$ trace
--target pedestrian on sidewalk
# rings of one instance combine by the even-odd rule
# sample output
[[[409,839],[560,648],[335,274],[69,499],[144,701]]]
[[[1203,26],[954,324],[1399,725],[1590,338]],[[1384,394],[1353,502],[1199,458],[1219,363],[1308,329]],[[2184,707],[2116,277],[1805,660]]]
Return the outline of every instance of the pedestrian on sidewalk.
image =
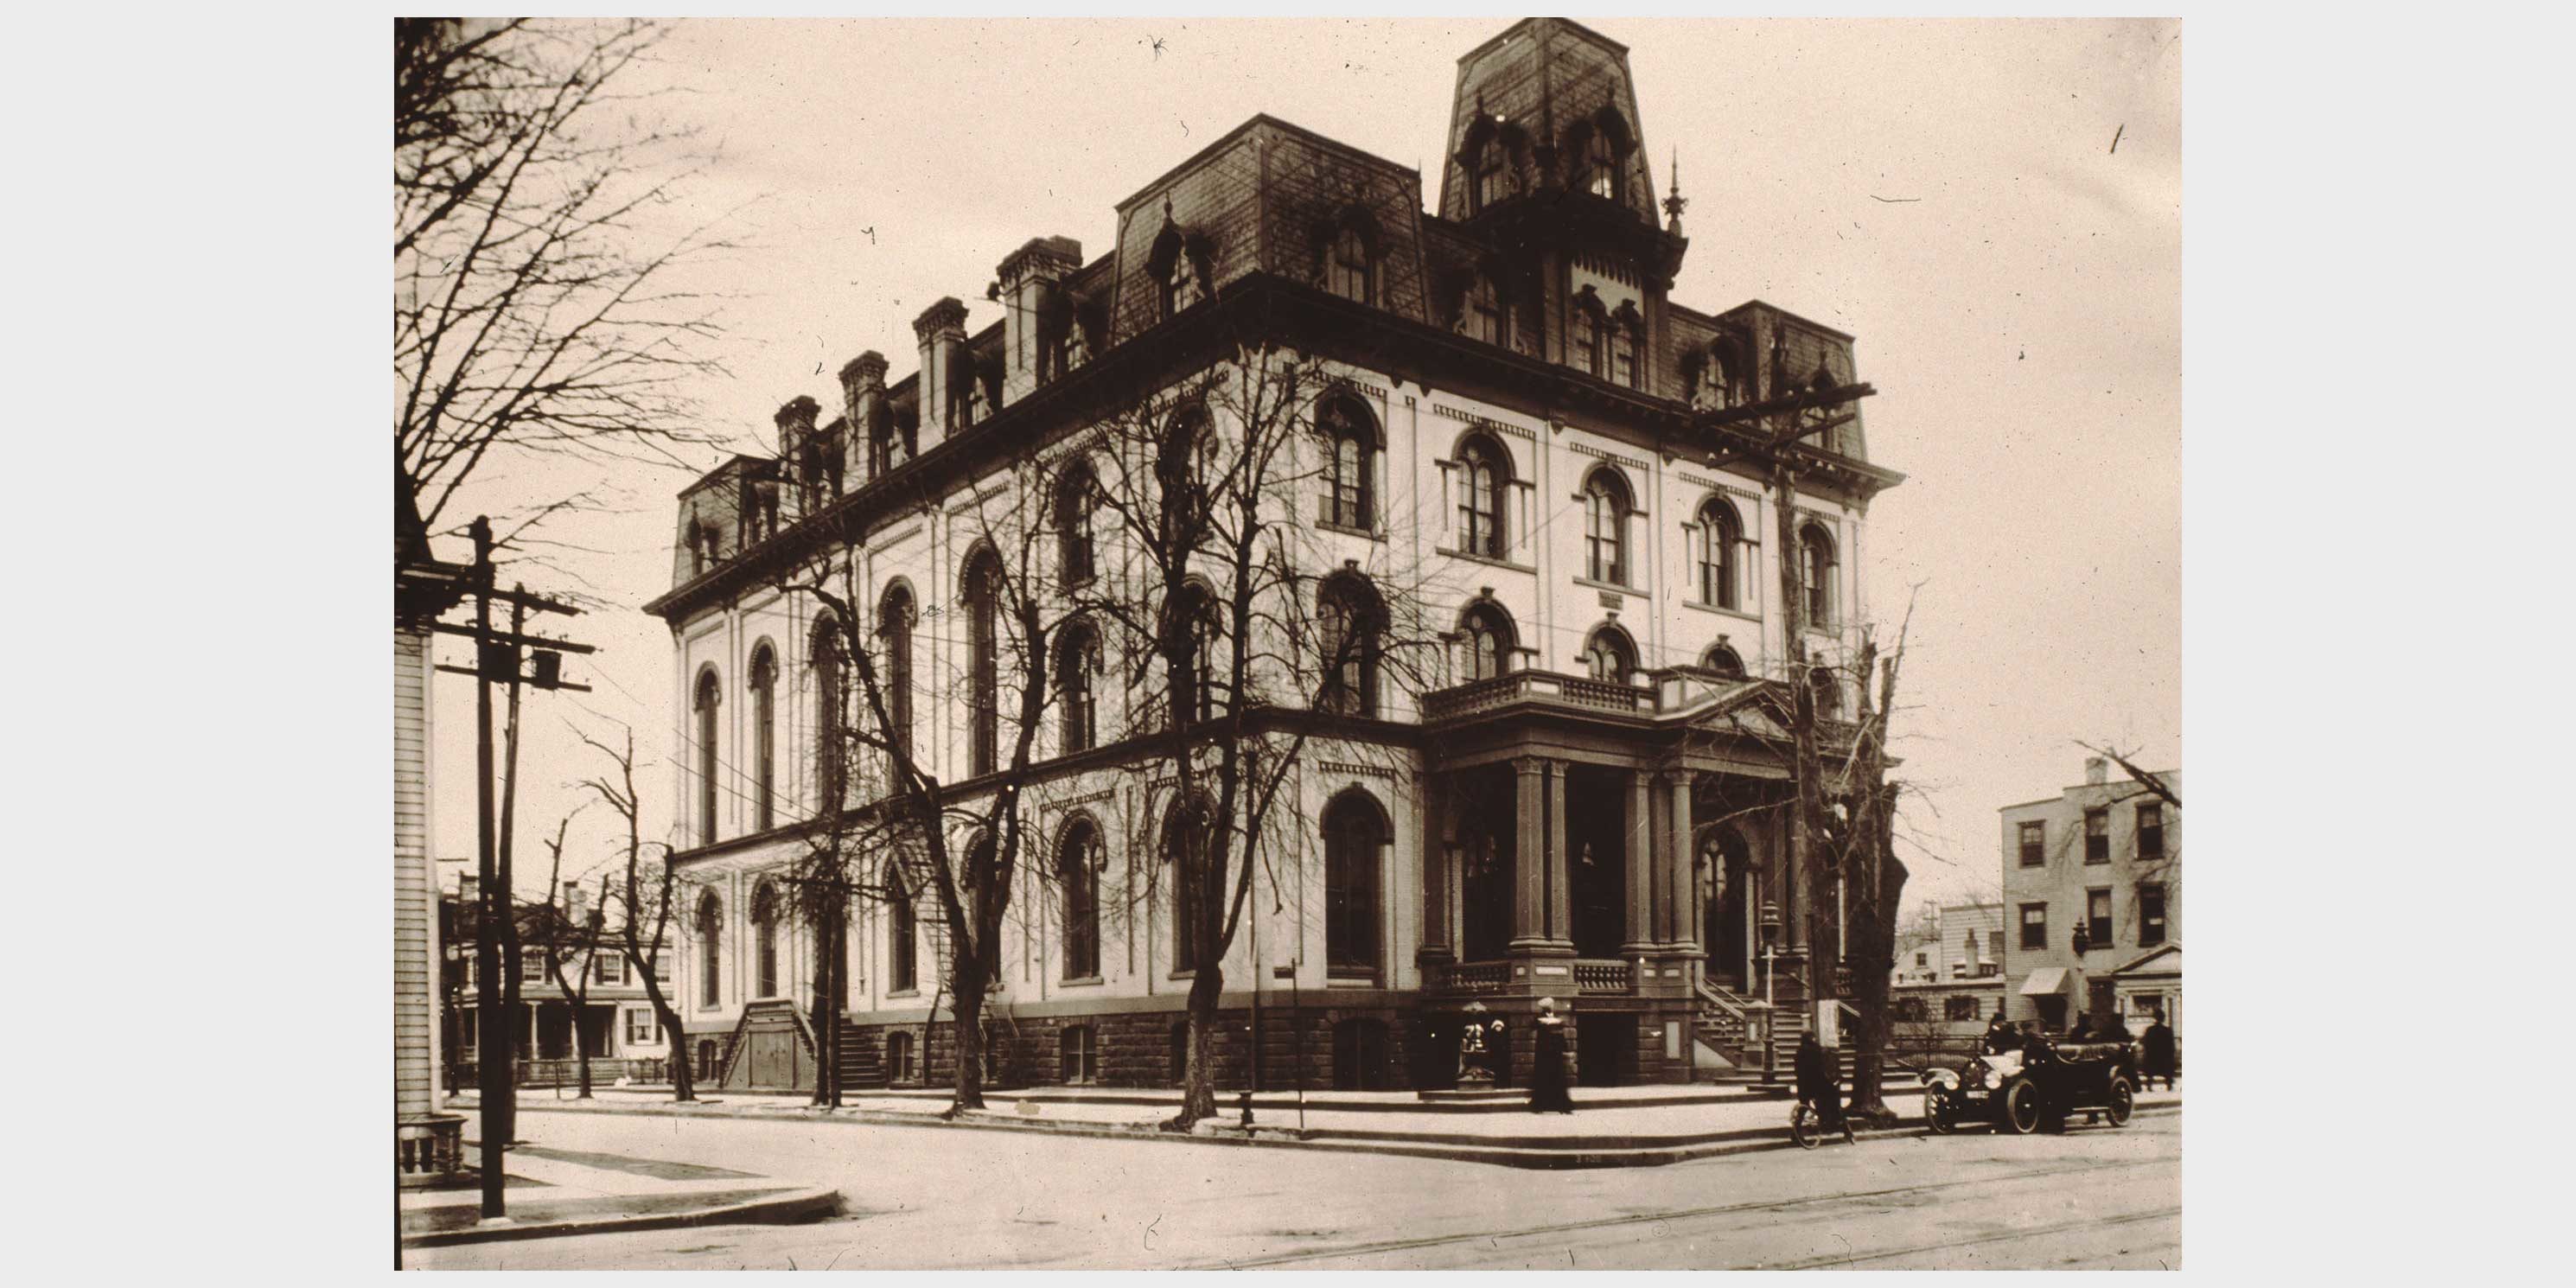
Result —
[[[1534,1027],[1535,1055],[1531,1072],[1529,1110],[1534,1113],[1555,1112],[1570,1114],[1575,1110],[1568,1091],[1567,1046],[1564,1021],[1555,1014],[1555,1004],[1552,997],[1540,1000]]]
[[[2158,1076],[2164,1078],[2166,1090],[2172,1090],[2178,1066],[2175,1036],[2166,1023],[2164,1014],[2160,1009],[2152,1012],[2153,1021],[2141,1037],[2141,1086],[2151,1087]]]
[[[1835,1056],[1819,1043],[1814,1032],[1810,1030],[1802,1035],[1794,1063],[1797,1097],[1815,1107],[1821,1130],[1828,1133],[1846,1132],[1839,1082],[1839,1070]]]

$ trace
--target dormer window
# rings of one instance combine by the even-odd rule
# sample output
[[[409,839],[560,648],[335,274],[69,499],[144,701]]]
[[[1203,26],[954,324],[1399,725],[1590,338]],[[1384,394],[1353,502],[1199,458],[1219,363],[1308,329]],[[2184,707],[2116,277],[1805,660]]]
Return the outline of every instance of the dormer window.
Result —
[[[1604,131],[1594,130],[1587,135],[1583,157],[1584,173],[1583,188],[1592,195],[1614,201],[1619,199],[1621,191],[1620,162],[1613,149],[1613,142]]]
[[[1203,290],[1188,256],[1184,254],[1174,254],[1161,280],[1163,316],[1168,319],[1196,303],[1203,297]]]
[[[1474,187],[1477,210],[1487,209],[1505,199],[1508,167],[1507,153],[1499,138],[1488,136],[1476,151],[1474,166]]]
[[[1623,314],[1623,317],[1610,320],[1607,327],[1609,357],[1608,378],[1624,387],[1639,388],[1639,367],[1636,329]]]
[[[1327,267],[1327,286],[1333,293],[1364,304],[1374,303],[1374,261],[1367,237],[1357,223],[1347,223],[1339,229],[1333,241]]]
[[[1488,344],[1502,345],[1505,341],[1504,316],[1499,289],[1488,274],[1479,273],[1470,288],[1462,312],[1465,333]]]
[[[1577,300],[1571,311],[1572,325],[1569,333],[1567,358],[1569,363],[1597,377],[1603,375],[1604,359],[1601,334],[1605,324],[1592,300]]]

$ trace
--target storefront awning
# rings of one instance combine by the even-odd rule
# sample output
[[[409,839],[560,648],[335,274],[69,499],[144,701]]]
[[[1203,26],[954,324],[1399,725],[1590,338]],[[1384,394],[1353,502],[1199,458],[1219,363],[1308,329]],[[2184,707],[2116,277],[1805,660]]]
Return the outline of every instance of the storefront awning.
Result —
[[[2019,992],[2024,996],[2054,996],[2068,992],[2069,969],[2064,967],[2045,967],[2034,970],[2026,979]]]

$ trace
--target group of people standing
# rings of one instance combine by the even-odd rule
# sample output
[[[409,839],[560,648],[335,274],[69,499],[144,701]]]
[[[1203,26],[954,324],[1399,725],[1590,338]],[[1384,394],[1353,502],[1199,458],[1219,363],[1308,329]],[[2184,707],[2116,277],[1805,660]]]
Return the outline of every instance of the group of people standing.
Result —
[[[2151,1012],[2151,1025],[2134,1039],[2139,1047],[2139,1077],[2142,1089],[2151,1088],[2159,1077],[2170,1091],[2178,1072],[2178,1047],[2176,1038],[2161,1009]],[[2032,1021],[2022,1021],[2017,1029],[2000,1014],[1994,1017],[1982,1039],[1982,1052],[1992,1054],[2043,1047],[2049,1042]],[[2063,1040],[2069,1043],[2127,1043],[2133,1039],[2116,1017],[2106,1017],[2097,1024],[2080,1015]]]

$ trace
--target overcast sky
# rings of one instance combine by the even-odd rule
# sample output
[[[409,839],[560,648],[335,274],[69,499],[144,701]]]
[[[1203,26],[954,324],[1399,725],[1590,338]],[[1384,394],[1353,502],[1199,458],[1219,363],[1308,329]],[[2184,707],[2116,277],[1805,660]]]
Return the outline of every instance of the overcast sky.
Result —
[[[1648,161],[1660,195],[1677,150],[1691,247],[1673,296],[1711,312],[1757,297],[1855,335],[1873,459],[1910,476],[1872,507],[1862,576],[1889,635],[1919,585],[1899,718],[1912,900],[1990,894],[1999,886],[1996,809],[2081,781],[2079,738],[2132,749],[2158,769],[2181,764],[2180,437],[2181,59],[2178,22],[1598,20],[1590,25],[1629,46]],[[664,107],[722,145],[721,161],[692,188],[698,213],[730,210],[752,244],[721,266],[735,301],[720,354],[734,377],[699,390],[710,422],[746,451],[773,451],[770,414],[797,393],[837,405],[832,373],[862,349],[880,349],[900,376],[914,365],[911,319],[941,294],[968,301],[971,331],[998,316],[981,294],[1001,258],[1034,235],[1069,235],[1096,258],[1113,236],[1113,205],[1254,113],[1265,112],[1423,171],[1432,206],[1458,56],[1508,25],[1504,20],[1141,21],[709,22],[683,26],[660,73],[692,91]],[[554,532],[585,547],[527,575],[534,587],[577,585],[616,603],[572,628],[604,652],[575,666],[598,691],[538,698],[529,715],[519,862],[542,873],[542,837],[579,798],[558,785],[590,771],[563,721],[636,726],[656,837],[670,819],[673,683],[668,629],[633,609],[668,586],[675,492],[693,476],[638,467],[606,479],[631,508]],[[437,845],[442,856],[473,854],[471,689],[440,682]],[[495,471],[467,506],[497,509],[586,480],[521,466]],[[607,856],[596,808],[575,830],[575,867]]]

